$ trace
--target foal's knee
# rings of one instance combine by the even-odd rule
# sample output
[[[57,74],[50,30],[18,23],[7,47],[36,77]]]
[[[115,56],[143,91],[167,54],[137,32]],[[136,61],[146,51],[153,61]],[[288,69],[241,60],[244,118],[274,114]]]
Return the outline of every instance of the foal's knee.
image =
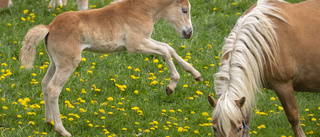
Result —
[[[47,91],[48,97],[50,102],[54,101],[58,98],[59,98],[60,93],[59,89],[60,88],[51,84],[50,83],[47,87]]]

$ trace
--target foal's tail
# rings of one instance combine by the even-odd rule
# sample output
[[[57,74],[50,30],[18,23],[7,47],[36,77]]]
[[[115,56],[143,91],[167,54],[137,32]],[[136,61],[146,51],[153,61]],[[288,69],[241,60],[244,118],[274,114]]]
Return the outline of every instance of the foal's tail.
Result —
[[[20,53],[20,57],[19,59],[21,63],[21,65],[28,69],[33,67],[33,63],[35,59],[36,49],[36,47],[40,41],[44,39],[49,32],[49,28],[46,26],[42,25],[38,25],[33,28],[29,30],[25,37],[25,39],[22,44],[23,46],[21,49]]]

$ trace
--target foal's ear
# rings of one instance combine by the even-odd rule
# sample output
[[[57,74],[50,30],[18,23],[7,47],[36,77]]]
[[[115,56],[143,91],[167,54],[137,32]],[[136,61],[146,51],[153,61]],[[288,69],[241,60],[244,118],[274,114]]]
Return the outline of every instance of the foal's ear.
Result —
[[[246,99],[247,98],[243,97],[239,100],[236,100],[236,103],[239,108],[241,108],[244,104]]]
[[[210,106],[214,108],[216,106],[217,102],[218,101],[210,96],[208,96],[208,99]]]

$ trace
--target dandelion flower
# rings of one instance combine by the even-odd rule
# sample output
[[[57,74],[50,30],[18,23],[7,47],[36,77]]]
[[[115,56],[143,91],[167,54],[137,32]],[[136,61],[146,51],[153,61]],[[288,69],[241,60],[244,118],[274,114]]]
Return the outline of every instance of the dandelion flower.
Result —
[[[154,59],[153,61],[154,63],[158,63],[160,61],[158,59]]]
[[[112,97],[108,97],[107,100],[112,101],[113,101],[113,98]]]
[[[23,11],[24,14],[28,13],[28,10],[27,9]]]

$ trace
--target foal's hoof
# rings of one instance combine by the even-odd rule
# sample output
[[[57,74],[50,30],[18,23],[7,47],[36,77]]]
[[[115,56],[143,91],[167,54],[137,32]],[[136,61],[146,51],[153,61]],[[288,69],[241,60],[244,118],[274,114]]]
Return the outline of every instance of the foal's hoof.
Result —
[[[73,136],[67,131],[63,131],[57,130],[55,131],[58,132],[61,136],[65,136],[69,137]]]
[[[202,76],[200,76],[196,78],[193,78],[198,81],[203,81],[203,80]]]
[[[166,91],[167,95],[170,96],[173,92],[173,90],[168,87],[167,86]]]

